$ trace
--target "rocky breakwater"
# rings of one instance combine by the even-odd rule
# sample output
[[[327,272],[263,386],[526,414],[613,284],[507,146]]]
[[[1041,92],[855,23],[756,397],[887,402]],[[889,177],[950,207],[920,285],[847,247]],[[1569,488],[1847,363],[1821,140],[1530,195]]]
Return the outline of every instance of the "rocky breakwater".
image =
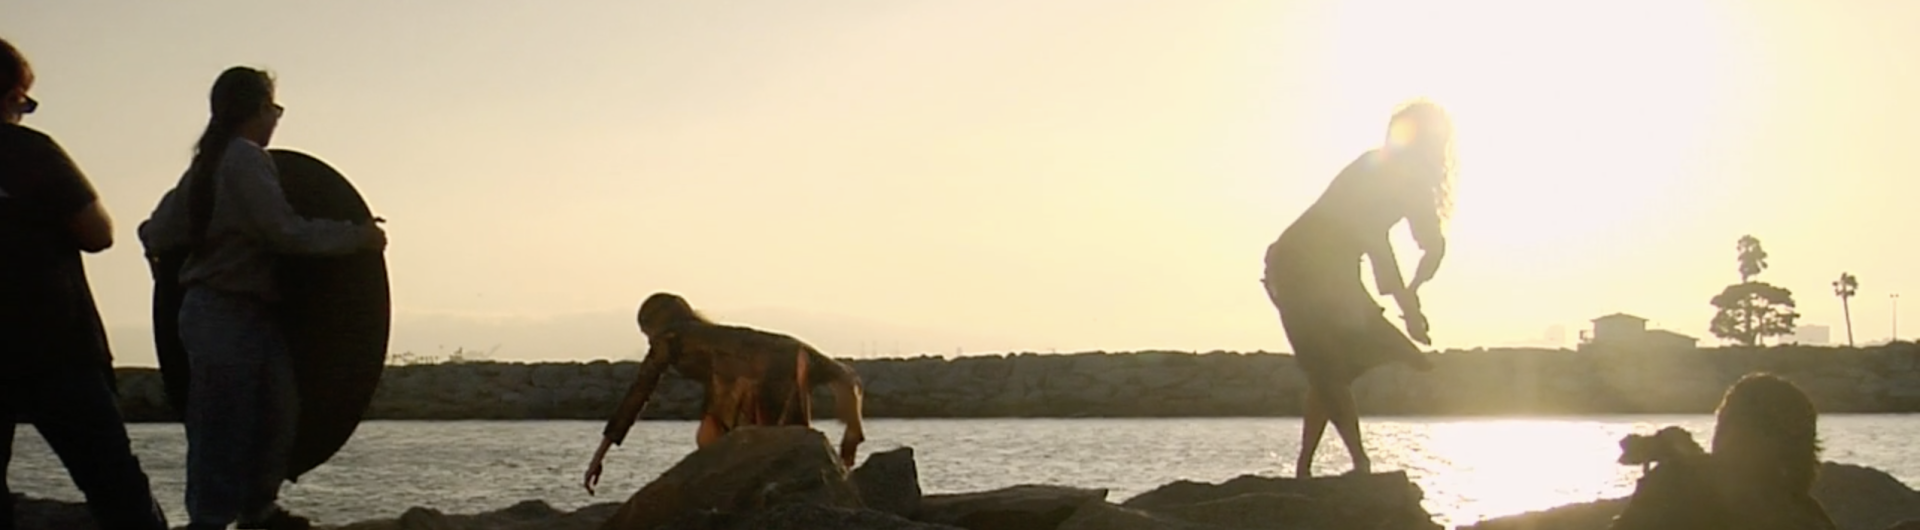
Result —
[[[1920,412],[1920,348],[1909,342],[1870,348],[1797,347],[1722,348],[1652,351],[1614,348],[1457,350],[1434,354],[1436,369],[1426,374],[1391,365],[1359,379],[1354,390],[1363,410],[1384,415],[1599,414],[1608,413],[1711,413],[1726,386],[1748,372],[1767,371],[1785,376],[1807,391],[1823,413]],[[1291,355],[1264,353],[1072,353],[866,359],[850,360],[865,382],[867,416],[898,418],[1058,417],[1214,417],[1298,415],[1306,385]],[[368,413],[369,419],[604,419],[623,396],[638,368],[637,362],[519,363],[477,362],[389,367]],[[158,373],[152,369],[119,369],[123,409],[132,421],[168,421],[176,417],[167,409]],[[669,373],[642,416],[652,418],[694,419],[701,396],[699,385]],[[831,395],[820,391],[818,414],[831,414]]]
[[[1441,530],[1422,506],[1423,492],[1402,472],[1296,479],[1244,475],[1218,484],[1178,481],[1115,504],[1104,488],[1033,484],[969,493],[923,495],[911,447],[875,453],[851,473],[840,465],[824,434],[804,427],[749,428],[692,453],[622,503],[605,503],[563,513],[540,501],[528,501],[489,513],[453,515],[416,507],[397,516],[334,527],[343,530],[1032,530]],[[1844,530],[1884,530],[1920,512],[1920,494],[1878,471],[1829,463],[1814,492]],[[1485,522],[1469,528],[1477,530],[1601,530],[1618,510],[1620,501],[1605,501],[1543,513]],[[22,528],[94,529],[81,505],[18,498]]]

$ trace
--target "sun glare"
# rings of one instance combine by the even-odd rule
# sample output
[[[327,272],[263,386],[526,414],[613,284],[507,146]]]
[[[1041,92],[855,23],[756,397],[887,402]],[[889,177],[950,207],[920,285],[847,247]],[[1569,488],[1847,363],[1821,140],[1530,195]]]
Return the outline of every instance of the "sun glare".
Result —
[[[1467,245],[1476,240],[1607,237],[1661,222],[1656,196],[1686,184],[1708,138],[1717,107],[1715,95],[1724,85],[1715,9],[1702,3],[1638,2],[1570,4],[1499,0],[1473,0],[1439,3],[1410,0],[1365,0],[1339,3],[1327,53],[1335,70],[1339,115],[1352,123],[1341,128],[1379,128],[1378,117],[1406,98],[1427,97],[1447,107],[1456,121],[1461,162],[1456,237]],[[1378,137],[1356,131],[1342,138]]]
[[[1545,420],[1508,420],[1504,421],[1443,423],[1435,425],[1425,443],[1427,455],[1444,455],[1445,461],[1429,463],[1434,468],[1450,469],[1450,473],[1433,473],[1426,479],[1435,483],[1432,502],[1448,508],[1457,524],[1614,496],[1631,489],[1631,479],[1623,477],[1623,467],[1613,462],[1620,452],[1616,441],[1630,431],[1592,422]],[[1427,467],[1415,462],[1409,466]]]

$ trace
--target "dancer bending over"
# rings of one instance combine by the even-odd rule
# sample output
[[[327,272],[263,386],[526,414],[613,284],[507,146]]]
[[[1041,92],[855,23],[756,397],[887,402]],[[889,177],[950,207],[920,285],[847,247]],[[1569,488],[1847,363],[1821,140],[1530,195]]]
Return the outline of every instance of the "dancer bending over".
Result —
[[[591,494],[602,472],[604,456],[611,446],[621,443],[668,368],[703,385],[706,397],[696,442],[703,447],[714,442],[731,429],[749,425],[809,425],[811,417],[810,392],[813,387],[828,386],[834,394],[836,416],[844,425],[839,457],[845,467],[854,465],[857,447],[864,439],[861,420],[862,388],[858,375],[849,366],[829,358],[797,338],[745,327],[716,324],[693,310],[685,298],[669,293],[656,293],[643,302],[637,316],[639,327],[649,340],[649,350],[627,395],[607,423],[602,440],[588,468],[583,484]]]
[[[1440,225],[1448,213],[1453,166],[1453,127],[1444,110],[1432,102],[1418,101],[1403,106],[1390,119],[1385,146],[1365,152],[1343,170],[1316,201],[1267,248],[1264,283],[1310,387],[1305,402],[1301,448],[1296,465],[1296,477],[1310,477],[1312,460],[1328,422],[1332,422],[1348,449],[1356,473],[1370,473],[1370,461],[1361,441],[1357,408],[1350,389],[1352,382],[1372,368],[1394,362],[1405,362],[1424,372],[1433,366],[1409,338],[1429,345],[1428,328],[1416,290],[1434,276],[1446,249]],[[1424,253],[1412,282],[1403,283],[1388,231],[1404,218]],[[1370,260],[1379,294],[1394,296],[1406,325],[1405,335],[1390,322],[1365,287],[1358,268],[1362,256]]]

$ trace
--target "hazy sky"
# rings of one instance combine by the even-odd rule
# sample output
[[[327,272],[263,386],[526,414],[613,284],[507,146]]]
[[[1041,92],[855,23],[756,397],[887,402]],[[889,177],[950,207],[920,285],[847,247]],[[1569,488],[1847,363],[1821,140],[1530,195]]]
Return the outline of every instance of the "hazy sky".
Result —
[[[287,110],[275,144],[316,154],[345,171],[389,224],[396,351],[490,350],[501,360],[623,358],[645,349],[631,312],[652,291],[677,291],[718,319],[791,332],[838,355],[1162,349],[1290,350],[1259,283],[1264,248],[1359,151],[1377,143],[1392,105],[1424,94],[1451,108],[1461,129],[1463,159],[1448,261],[1424,295],[1438,347],[1540,343],[1550,326],[1585,330],[1589,318],[1621,310],[1705,339],[1710,297],[1737,278],[1734,240],[1753,233],[1773,256],[1763,279],[1794,290],[1806,322],[1845,331],[1829,284],[1844,269],[1862,279],[1853,319],[1862,342],[1889,336],[1889,292],[1912,292],[1910,335],[1920,334],[1920,249],[1909,229],[1920,226],[1920,122],[1919,3],[1908,1],[1418,1],[846,0],[795,2],[477,1],[445,2],[98,2],[3,0],[0,33],[28,54],[40,76],[30,125],[56,136],[92,178],[117,222],[118,246],[86,263],[121,364],[151,365],[150,287],[134,228],[180,176],[207,113],[206,92],[221,68],[242,63],[275,71]],[[1407,271],[1419,255],[1401,225],[1394,236]]]

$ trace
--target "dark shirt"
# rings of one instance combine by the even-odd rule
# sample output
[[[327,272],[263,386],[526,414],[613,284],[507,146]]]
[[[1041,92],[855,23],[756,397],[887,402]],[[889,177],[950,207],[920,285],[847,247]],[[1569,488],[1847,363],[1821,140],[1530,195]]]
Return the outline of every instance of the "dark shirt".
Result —
[[[71,220],[98,197],[87,179],[55,141],[43,133],[15,124],[0,123],[0,363],[8,366],[39,365],[52,362],[67,363],[111,362],[103,327],[89,287],[79,245],[71,231]]]
[[[1343,169],[1323,193],[1269,248],[1268,265],[1285,272],[1281,281],[1351,283],[1359,283],[1359,260],[1364,256],[1372,263],[1379,294],[1389,294],[1405,285],[1390,240],[1390,229],[1404,219],[1408,221],[1415,240],[1424,249],[1440,241],[1440,220],[1433,207],[1434,199],[1431,187],[1421,182],[1416,172],[1398,167],[1383,158],[1376,149],[1361,155]]]

